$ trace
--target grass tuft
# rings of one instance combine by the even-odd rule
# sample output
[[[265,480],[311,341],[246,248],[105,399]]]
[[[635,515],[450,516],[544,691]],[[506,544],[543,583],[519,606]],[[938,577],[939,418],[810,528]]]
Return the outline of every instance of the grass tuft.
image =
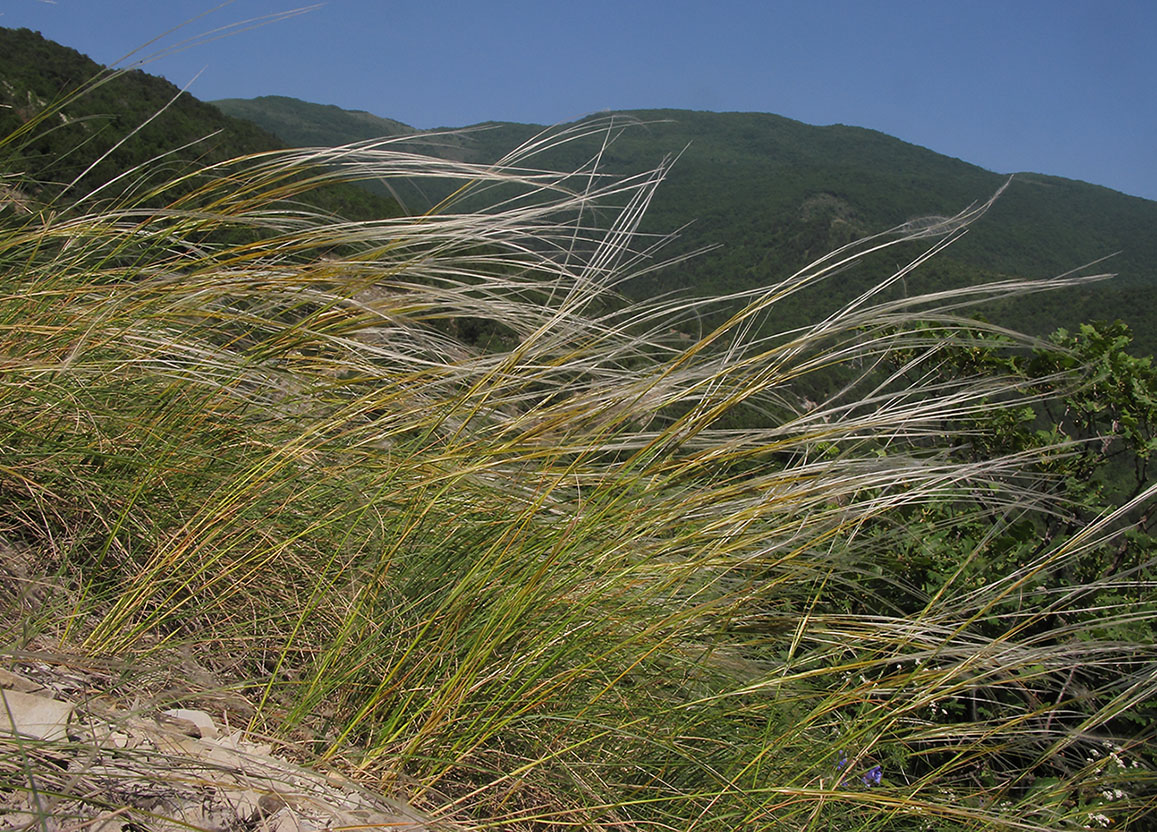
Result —
[[[1120,575],[1042,590],[1034,580],[1123,535],[1123,509],[980,586],[950,575],[939,587],[909,585],[879,564],[913,541],[982,518],[995,530],[1031,512],[1060,510],[1028,472],[1052,448],[975,460],[957,452],[968,436],[946,436],[942,426],[1033,400],[1012,378],[936,373],[940,340],[975,329],[960,312],[979,299],[1020,294],[1086,278],[999,284],[897,299],[886,293],[980,218],[987,205],[850,244],[764,290],[709,301],[670,297],[628,305],[615,288],[662,265],[662,240],[639,236],[639,222],[667,167],[623,181],[602,177],[597,161],[567,174],[538,169],[535,152],[583,134],[616,134],[618,122],[595,120],[544,135],[491,168],[423,158],[398,140],[254,155],[167,180],[144,168],[75,201],[5,212],[0,237],[0,499],[7,654],[66,649],[121,662],[121,687],[152,707],[201,703],[288,748],[476,829],[1051,829],[1141,825],[1153,806],[1153,759],[1123,728],[1131,711],[1154,698],[1154,646],[1112,639],[1112,625],[1150,615],[1125,603],[1090,620],[1090,600]],[[355,223],[309,208],[308,193],[333,181],[418,177],[460,182],[454,194],[429,214]],[[778,301],[886,249],[919,243],[926,252],[865,295],[800,330],[763,336]],[[26,752],[0,775],[12,788],[29,788],[47,763]],[[933,527],[920,512],[948,505]]]

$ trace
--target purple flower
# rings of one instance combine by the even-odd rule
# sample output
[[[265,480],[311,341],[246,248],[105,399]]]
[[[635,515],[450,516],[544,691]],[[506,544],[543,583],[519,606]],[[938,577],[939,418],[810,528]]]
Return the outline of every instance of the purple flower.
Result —
[[[882,766],[876,765],[867,771],[861,778],[865,786],[871,787],[880,785],[882,778]]]
[[[836,769],[843,769],[847,763],[847,756],[845,750],[839,750],[835,764]]]

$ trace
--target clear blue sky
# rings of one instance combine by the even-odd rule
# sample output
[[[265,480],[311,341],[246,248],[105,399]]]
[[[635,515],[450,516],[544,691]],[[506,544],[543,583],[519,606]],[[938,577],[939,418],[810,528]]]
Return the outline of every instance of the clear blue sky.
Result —
[[[772,112],[814,124],[842,123],[869,127],[999,172],[1034,171],[1080,179],[1157,200],[1157,0],[563,0],[330,0],[311,12],[173,53],[143,67],[182,86],[201,73],[189,90],[202,99],[278,94],[375,113],[419,127],[460,126],[491,119],[544,123],[567,121],[598,110],[659,107]],[[213,0],[0,0],[0,26],[29,26],[108,65],[178,24],[209,10],[208,14],[146,49],[146,53],[221,26],[296,8],[305,0],[237,0],[218,8]]]

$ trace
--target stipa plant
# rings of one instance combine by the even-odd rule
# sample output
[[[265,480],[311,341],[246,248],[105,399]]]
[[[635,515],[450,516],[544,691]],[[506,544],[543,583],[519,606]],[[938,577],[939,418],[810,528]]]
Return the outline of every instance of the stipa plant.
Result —
[[[1023,293],[1074,280],[1001,284],[897,300],[886,293],[984,211],[907,227],[844,247],[766,290],[714,301],[664,299],[629,306],[614,295],[616,284],[659,267],[659,243],[635,232],[664,169],[621,181],[601,177],[597,162],[565,175],[535,168],[535,154],[559,142],[615,133],[618,123],[596,120],[546,135],[493,168],[422,158],[397,141],[252,156],[159,184],[143,169],[87,198],[7,218],[0,247],[0,411],[4,537],[71,583],[39,635],[148,667],[177,657],[216,674],[219,700],[256,730],[290,739],[310,758],[334,761],[445,816],[468,816],[476,828],[826,829],[1080,828],[1102,817],[1125,826],[1151,809],[1151,759],[1114,729],[1120,716],[1153,697],[1154,649],[1059,625],[1045,640],[1038,625],[1059,614],[1055,596],[1021,592],[1034,575],[1120,532],[1111,516],[986,586],[913,587],[877,569],[893,542],[922,536],[914,512],[946,504],[930,533],[1052,506],[1023,472],[1045,449],[966,459],[942,428],[1034,396],[1014,377],[937,373],[939,332],[967,330],[959,311],[980,298]],[[462,187],[432,213],[372,222],[346,222],[300,201],[323,183],[369,177],[458,179]],[[760,336],[776,302],[884,248],[917,243],[927,251],[864,296],[799,331]],[[702,310],[717,303],[730,310],[715,329],[688,338]],[[817,404],[803,398],[798,385],[821,370],[831,385]],[[1088,582],[1063,590],[1068,610],[1100,590]],[[1016,615],[992,615],[1016,592],[1025,598]],[[1147,614],[1121,607],[1114,619]]]

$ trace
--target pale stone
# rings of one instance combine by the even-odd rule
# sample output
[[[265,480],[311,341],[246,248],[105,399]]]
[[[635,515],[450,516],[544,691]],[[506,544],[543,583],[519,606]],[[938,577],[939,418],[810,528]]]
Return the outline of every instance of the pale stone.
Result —
[[[0,688],[5,688],[27,693],[33,693],[45,690],[43,686],[16,673],[0,668]]]
[[[69,718],[75,707],[73,703],[66,702],[12,690],[0,689],[0,697],[2,701],[0,709],[0,733],[24,736],[46,741],[56,741],[67,738],[66,730]]]
[[[184,720],[195,725],[199,732],[198,736],[205,739],[215,739],[220,735],[210,715],[203,711],[191,709],[178,708],[164,711],[164,715],[179,720]]]

